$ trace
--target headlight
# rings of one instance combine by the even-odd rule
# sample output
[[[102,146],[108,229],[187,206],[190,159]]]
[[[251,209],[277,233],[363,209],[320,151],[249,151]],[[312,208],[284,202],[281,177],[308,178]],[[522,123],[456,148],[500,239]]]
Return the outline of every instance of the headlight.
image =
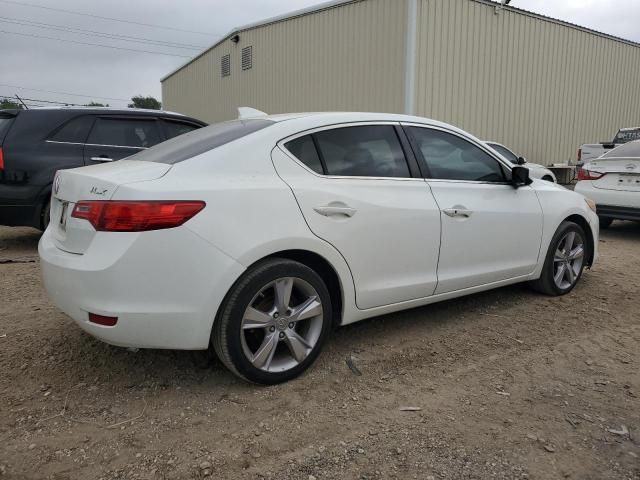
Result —
[[[595,213],[597,212],[596,203],[592,200],[588,198],[585,197],[585,201],[591,210]]]

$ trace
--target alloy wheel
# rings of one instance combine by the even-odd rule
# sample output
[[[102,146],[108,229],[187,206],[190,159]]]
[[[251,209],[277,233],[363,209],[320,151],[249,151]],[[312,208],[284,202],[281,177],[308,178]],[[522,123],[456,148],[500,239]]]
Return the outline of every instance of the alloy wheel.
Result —
[[[569,231],[560,241],[554,255],[554,260],[553,279],[556,286],[563,290],[570,288],[575,284],[580,274],[583,265],[585,250],[584,241],[581,234],[575,231]]]
[[[255,368],[268,372],[282,372],[296,367],[310,354],[321,336],[323,324],[323,305],[319,294],[308,282],[296,277],[283,277],[269,283],[260,289],[246,308],[241,323],[241,340],[243,353]]]

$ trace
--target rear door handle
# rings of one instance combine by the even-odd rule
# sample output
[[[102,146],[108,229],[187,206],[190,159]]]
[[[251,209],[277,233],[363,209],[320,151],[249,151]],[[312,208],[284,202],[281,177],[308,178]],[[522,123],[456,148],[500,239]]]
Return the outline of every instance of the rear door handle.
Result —
[[[459,208],[453,207],[455,208],[444,209],[443,212],[447,215],[451,217],[457,217],[468,218],[472,215],[473,211],[463,208]]]
[[[91,161],[102,162],[111,162],[115,160],[111,158],[104,156],[101,156],[97,157],[90,157]]]
[[[353,217],[357,210],[347,206],[325,206],[323,207],[318,207],[314,208],[314,211],[321,215],[328,217],[333,216],[340,216]]]

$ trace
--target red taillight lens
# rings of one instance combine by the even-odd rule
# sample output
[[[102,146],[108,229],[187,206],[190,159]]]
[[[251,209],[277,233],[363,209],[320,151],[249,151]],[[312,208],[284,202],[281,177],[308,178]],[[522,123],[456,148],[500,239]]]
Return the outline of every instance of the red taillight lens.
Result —
[[[202,210],[206,204],[202,201],[80,201],[75,205],[71,217],[85,219],[91,223],[97,231],[130,232],[137,232],[172,228],[182,225]]]
[[[3,171],[4,169],[4,156],[2,147],[0,147],[0,171]]]
[[[600,178],[605,174],[598,172],[592,171],[582,168],[578,168],[577,176],[577,180],[595,180]]]
[[[118,318],[114,317],[105,316],[92,313],[88,313],[89,322],[104,326],[114,326],[117,324]]]

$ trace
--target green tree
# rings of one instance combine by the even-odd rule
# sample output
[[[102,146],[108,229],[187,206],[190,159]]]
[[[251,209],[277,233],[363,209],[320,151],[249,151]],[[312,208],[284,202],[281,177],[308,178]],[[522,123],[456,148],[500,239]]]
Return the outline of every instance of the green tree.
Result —
[[[109,104],[104,104],[92,101],[87,104],[85,104],[85,106],[90,107],[109,107]]]
[[[22,105],[20,105],[16,102],[13,101],[6,98],[5,98],[1,100],[0,101],[0,109],[22,109]]]
[[[141,95],[132,97],[132,103],[127,106],[130,108],[139,108],[157,110],[161,110],[161,104],[158,100],[151,96],[145,97]]]

